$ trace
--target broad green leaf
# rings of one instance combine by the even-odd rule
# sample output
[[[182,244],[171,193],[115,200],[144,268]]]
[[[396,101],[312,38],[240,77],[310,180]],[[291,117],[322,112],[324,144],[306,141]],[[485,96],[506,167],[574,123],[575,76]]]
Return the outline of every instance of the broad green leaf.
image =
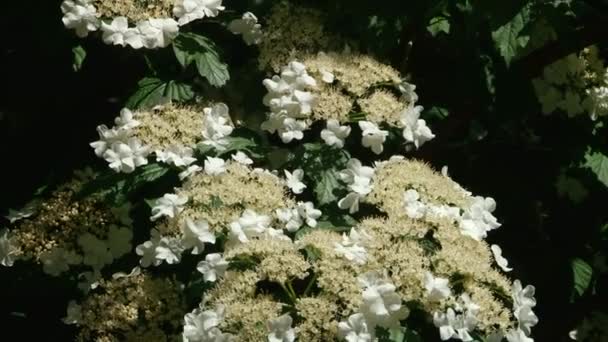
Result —
[[[582,296],[586,291],[588,289],[592,279],[593,271],[591,267],[588,263],[583,260],[579,258],[572,259],[571,265],[573,273],[574,291],[578,296]]]
[[[500,26],[491,33],[496,46],[508,66],[514,60],[518,52],[528,43],[530,36],[524,33],[524,29],[530,20],[530,6],[523,6],[521,10],[514,15],[511,20]]]
[[[446,119],[449,115],[449,111],[446,108],[435,106],[427,110],[426,110],[422,113],[422,117],[426,119],[434,120],[438,120],[438,121]]]
[[[318,143],[314,144],[305,144],[301,164],[307,178],[312,180],[312,184],[308,184],[309,188],[312,188],[318,204],[322,206],[339,200],[334,192],[342,186],[338,179],[338,173],[345,168],[345,166],[349,159],[348,154],[343,150],[331,148],[323,144]]]
[[[123,204],[128,200],[128,196],[139,189],[146,184],[158,181],[162,177],[166,175],[170,169],[166,166],[159,164],[150,164],[137,168],[132,174],[124,174],[111,172],[98,177],[90,182],[85,184],[78,194],[80,198],[91,196],[102,198],[115,205],[119,205]]]
[[[603,154],[604,153],[598,152],[593,153],[589,152],[585,156],[585,160],[584,167],[588,168],[597,176],[598,180],[608,187],[608,157]]]
[[[85,59],[86,59],[87,53],[85,49],[81,46],[80,45],[75,47],[72,50],[74,59],[73,60],[73,70],[77,72],[81,69]]]
[[[138,90],[126,101],[126,107],[131,109],[146,108],[150,108],[160,104],[164,104],[169,100],[179,101],[180,102],[189,100],[194,97],[194,93],[190,85],[171,80],[172,81],[165,82],[160,79],[156,78],[147,77],[138,82]]]
[[[588,195],[588,191],[584,186],[578,179],[569,177],[563,173],[558,177],[555,185],[559,196],[566,197],[575,203],[579,203],[583,201]]]
[[[431,19],[427,27],[427,29],[432,36],[435,36],[442,32],[448,34],[450,33],[450,24],[448,18],[444,17],[436,17]]]
[[[178,61],[183,67],[187,67],[192,64],[196,65],[199,74],[207,79],[211,85],[218,87],[223,86],[230,78],[227,65],[221,61],[216,45],[209,39],[203,36],[192,33],[181,33],[173,43],[173,47],[175,55]]]

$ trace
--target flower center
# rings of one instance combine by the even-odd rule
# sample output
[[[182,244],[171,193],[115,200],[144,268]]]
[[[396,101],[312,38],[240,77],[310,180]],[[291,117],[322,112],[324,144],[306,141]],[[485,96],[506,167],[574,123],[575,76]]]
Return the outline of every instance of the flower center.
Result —
[[[96,0],[92,3],[97,9],[98,13],[103,17],[107,17],[112,18],[122,16],[128,18],[130,22],[135,23],[144,20],[154,18],[171,18],[174,5],[174,0]]]

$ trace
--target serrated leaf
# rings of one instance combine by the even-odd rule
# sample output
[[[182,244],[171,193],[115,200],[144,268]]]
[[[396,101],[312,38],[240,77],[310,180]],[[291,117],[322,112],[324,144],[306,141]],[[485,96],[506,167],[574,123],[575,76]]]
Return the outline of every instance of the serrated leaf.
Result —
[[[496,46],[508,66],[514,60],[518,52],[528,43],[530,36],[524,33],[524,29],[530,20],[530,6],[523,6],[521,10],[514,15],[512,19],[492,32],[492,37]]]
[[[73,70],[76,72],[80,70],[86,58],[87,54],[85,49],[81,46],[77,46],[72,49],[73,57],[74,57],[73,62]]]
[[[173,50],[178,61],[183,67],[187,67],[192,64],[195,64],[200,75],[208,80],[211,85],[218,87],[223,86],[230,78],[227,64],[221,62],[217,47],[211,40],[203,36],[192,33],[181,33],[173,43]]]
[[[348,154],[344,150],[334,149],[323,144],[317,143],[315,144],[306,144],[303,146],[304,150],[302,157],[301,164],[307,178],[312,180],[312,184],[308,186],[312,188],[318,204],[322,206],[336,201],[338,198],[334,192],[342,187],[338,179],[338,173],[345,168],[349,158]]]
[[[448,34],[450,33],[450,24],[448,18],[444,17],[436,17],[431,19],[427,27],[427,29],[432,36],[435,36],[442,32]]]
[[[583,260],[579,258],[572,259],[571,265],[573,273],[574,293],[581,297],[586,291],[591,283],[592,278],[593,274],[593,270],[589,264]]]
[[[584,166],[590,169],[596,175],[597,179],[601,182],[606,186],[608,186],[608,158],[603,154],[599,152],[593,152],[595,153],[588,152],[585,156],[585,161]]]
[[[150,108],[160,104],[164,104],[169,100],[180,101],[186,101],[191,99],[195,96],[191,86],[187,84],[178,82],[173,80],[166,82],[160,79],[151,77],[147,77],[138,82],[138,89],[127,101],[125,106],[131,109],[146,108]]]

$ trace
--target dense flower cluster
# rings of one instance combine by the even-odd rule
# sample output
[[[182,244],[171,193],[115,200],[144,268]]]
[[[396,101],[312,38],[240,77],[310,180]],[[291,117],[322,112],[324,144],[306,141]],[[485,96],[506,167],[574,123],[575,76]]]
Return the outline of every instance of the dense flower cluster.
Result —
[[[317,55],[305,58],[303,62],[291,61],[279,74],[263,81],[268,92],[264,99],[264,103],[270,110],[267,120],[262,124],[262,128],[279,135],[284,143],[302,139],[305,131],[315,121],[327,120],[327,127],[321,133],[322,139],[329,145],[341,148],[350,133],[350,115],[354,112],[362,112],[366,117],[357,123],[362,132],[362,145],[377,154],[382,153],[384,143],[390,132],[380,127],[392,126],[400,128],[405,141],[414,144],[417,148],[427,141],[433,139],[434,135],[420,116],[423,107],[416,105],[418,98],[415,92],[415,86],[403,81],[396,70],[375,60],[368,56],[349,53],[321,53]]]
[[[112,342],[117,341],[177,341],[181,328],[181,319],[186,311],[182,288],[178,282],[172,279],[155,277],[135,268],[130,274],[118,273],[113,275],[111,279],[104,279],[99,281],[99,285],[79,302],[73,301],[69,303],[67,317],[63,319],[65,323],[78,325],[79,329],[76,341]]]
[[[4,230],[0,236],[0,259],[3,266],[12,266],[15,260],[33,261],[42,265],[45,273],[56,276],[73,269],[83,272],[79,276],[84,279],[82,285],[85,289],[94,282],[103,268],[131,251],[131,242],[132,236],[129,204],[120,208],[111,208],[99,201],[92,198],[79,199],[78,194],[84,181],[80,179],[74,179],[55,190],[48,199],[39,200],[35,208],[28,207],[26,216],[14,221],[10,230]]]
[[[544,114],[549,114],[559,109],[567,113],[570,117],[587,112],[593,120],[608,115],[608,69],[604,65],[596,46],[591,46],[576,54],[571,54],[555,62],[544,69],[542,77],[536,78],[533,83]]]
[[[74,30],[79,37],[85,37],[91,32],[101,30],[103,41],[107,44],[129,46],[135,49],[146,48],[150,49],[167,47],[178,35],[180,27],[193,21],[207,17],[215,17],[226,8],[222,5],[222,0],[152,0],[148,1],[132,0],[107,1],[101,0],[64,0],[61,6],[63,14],[62,21],[67,28]]]
[[[97,156],[106,160],[114,171],[129,173],[134,171],[138,167],[148,163],[147,157],[151,154],[155,155],[158,162],[170,164],[186,169],[184,176],[196,170],[188,167],[196,160],[193,156],[193,149],[199,143],[210,146],[220,150],[224,148],[227,143],[226,139],[232,132],[234,128],[226,104],[220,103],[210,107],[202,108],[187,106],[176,106],[171,104],[156,107],[153,109],[133,112],[126,108],[121,111],[120,116],[115,119],[115,127],[109,128],[105,125],[97,126],[99,140],[90,144]]]

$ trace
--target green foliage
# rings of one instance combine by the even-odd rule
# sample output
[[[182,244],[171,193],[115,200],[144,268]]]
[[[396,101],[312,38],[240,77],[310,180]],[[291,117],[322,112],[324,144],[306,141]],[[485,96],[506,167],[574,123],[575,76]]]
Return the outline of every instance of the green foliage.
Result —
[[[378,327],[377,326],[376,331],[377,337],[379,342],[421,342],[423,341],[420,335],[415,331],[406,327],[392,328],[389,329]]]
[[[319,205],[326,205],[339,199],[336,194],[337,190],[342,187],[338,177],[338,173],[345,168],[350,156],[345,150],[335,149],[320,143],[304,144],[299,154],[301,158],[295,159],[300,162],[304,171],[306,177],[312,181],[312,189]]]
[[[450,26],[449,19],[445,17],[441,16],[440,17],[436,17],[431,19],[427,27],[427,29],[431,35],[435,36],[443,32],[443,33],[448,34],[450,33]]]
[[[528,42],[530,37],[525,33],[525,29],[530,20],[530,6],[524,6],[507,22],[498,27],[492,32],[492,36],[498,49],[503,57],[507,65],[510,65],[512,61],[516,58],[518,53]]]
[[[150,183],[159,183],[161,179],[170,175],[170,169],[166,166],[162,164],[150,164],[137,168],[132,174],[123,174],[110,171],[85,184],[78,194],[79,198],[93,196],[103,199],[114,206],[119,206],[128,201],[130,196],[137,192]]]
[[[173,44],[174,53],[180,64],[185,68],[194,63],[200,75],[208,80],[211,85],[218,87],[224,86],[230,78],[228,70],[228,65],[221,61],[217,46],[211,40],[204,36],[189,32],[190,33],[181,33],[175,40]]]
[[[127,100],[125,106],[130,109],[149,108],[165,103],[172,100],[180,102],[186,101],[191,99],[195,96],[191,85],[172,80],[166,82],[158,78],[150,77],[146,77],[139,82],[137,91]]]
[[[73,70],[76,72],[80,70],[85,60],[87,55],[86,51],[81,45],[77,46],[72,49],[73,57]]]
[[[589,151],[585,156],[584,167],[589,168],[596,176],[598,180],[606,186],[608,186],[608,157],[601,152],[593,152]]]
[[[593,275],[593,270],[591,266],[585,261],[580,258],[576,258],[571,261],[571,265],[573,278],[573,289],[572,298],[575,298],[575,296],[582,296],[588,289],[591,283]]]

